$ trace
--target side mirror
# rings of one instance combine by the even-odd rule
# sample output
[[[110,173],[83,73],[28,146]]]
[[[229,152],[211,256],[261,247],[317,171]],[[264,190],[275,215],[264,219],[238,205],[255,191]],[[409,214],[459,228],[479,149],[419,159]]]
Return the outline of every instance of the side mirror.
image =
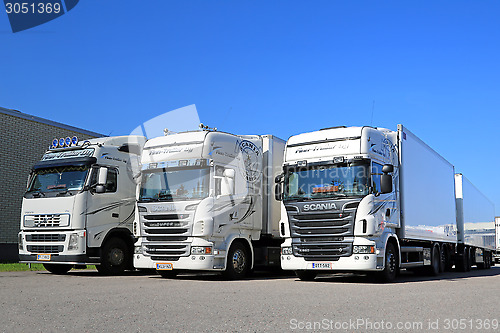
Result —
[[[98,171],[98,180],[97,184],[100,185],[105,185],[107,181],[107,173],[108,171],[106,167],[100,167]]]
[[[275,200],[280,201],[282,201],[283,197],[282,190],[282,184],[281,182],[277,182],[275,186]]]
[[[95,193],[105,193],[106,191],[107,173],[108,171],[106,167],[100,167],[98,171],[98,177],[97,184],[95,187]]]
[[[392,176],[388,174],[391,173],[395,170],[394,169],[393,165],[389,164],[385,164],[382,169],[383,175],[381,175],[381,194],[385,194],[393,192],[392,191],[393,185]]]
[[[234,194],[235,176],[235,170],[233,169],[228,169],[224,170],[223,175],[221,186],[221,195],[230,195]]]
[[[95,188],[95,193],[105,193],[106,190],[105,185],[96,185]]]
[[[382,168],[382,172],[385,173],[391,173],[395,170],[394,169],[393,165],[389,164],[385,164]]]
[[[235,170],[233,169],[225,169],[223,175],[224,177],[234,179],[235,177]]]

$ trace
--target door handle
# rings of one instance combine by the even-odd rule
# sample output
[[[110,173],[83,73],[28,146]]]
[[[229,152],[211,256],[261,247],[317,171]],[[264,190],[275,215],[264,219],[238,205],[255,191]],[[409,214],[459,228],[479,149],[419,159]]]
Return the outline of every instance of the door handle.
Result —
[[[118,218],[119,216],[119,214],[117,213],[112,213],[112,217],[114,218]]]

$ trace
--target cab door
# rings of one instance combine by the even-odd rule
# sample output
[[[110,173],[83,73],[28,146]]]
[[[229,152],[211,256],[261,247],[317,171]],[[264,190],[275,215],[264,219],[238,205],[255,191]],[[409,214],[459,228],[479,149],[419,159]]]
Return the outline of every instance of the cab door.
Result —
[[[87,243],[88,247],[100,247],[106,235],[108,230],[118,225],[120,221],[120,211],[121,201],[118,197],[118,170],[112,167],[108,167],[106,184],[104,193],[98,193],[94,190],[97,183],[99,167],[94,167],[92,171],[87,194],[87,202],[85,214],[86,216]]]

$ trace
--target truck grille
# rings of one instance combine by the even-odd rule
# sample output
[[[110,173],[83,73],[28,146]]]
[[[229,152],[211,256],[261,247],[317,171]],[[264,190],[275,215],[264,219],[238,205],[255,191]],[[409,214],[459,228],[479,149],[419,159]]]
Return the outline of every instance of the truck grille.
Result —
[[[339,257],[348,256],[352,255],[352,243],[324,243],[322,244],[319,243],[315,244],[293,244],[293,252],[295,256],[302,257],[307,261],[318,260],[338,260]]]
[[[63,234],[27,234],[26,237],[26,241],[29,242],[61,242],[65,241],[67,235]]]
[[[176,261],[180,257],[190,256],[190,243],[186,243],[190,235],[189,218],[190,214],[158,214],[156,215],[141,215],[142,231],[142,235],[146,241],[144,242],[145,250],[145,254],[151,256],[151,260]]]
[[[28,251],[34,253],[44,253],[51,254],[58,253],[63,251],[63,245],[28,245],[27,248]]]
[[[341,257],[352,255],[352,243],[343,241],[345,237],[350,237],[354,236],[354,222],[356,210],[355,205],[348,206],[345,201],[341,202],[335,201],[340,210],[330,210],[323,212],[313,211],[315,212],[303,211],[303,203],[297,203],[293,205],[286,205],[286,209],[289,221],[292,243],[293,252],[295,256],[302,257],[306,260],[310,261],[317,260],[337,260]],[[343,205],[345,209],[340,209]]]
[[[35,227],[53,227],[66,226],[68,225],[68,221],[66,220],[70,217],[66,214],[40,214],[38,215],[34,215],[26,216],[25,218],[34,220],[33,221],[34,228]]]

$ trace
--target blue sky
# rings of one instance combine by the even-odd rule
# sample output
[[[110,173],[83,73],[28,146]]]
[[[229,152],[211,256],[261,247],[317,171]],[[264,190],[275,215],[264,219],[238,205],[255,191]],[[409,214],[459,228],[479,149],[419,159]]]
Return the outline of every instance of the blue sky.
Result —
[[[236,134],[274,134],[285,139],[291,135],[337,125],[372,125],[394,129],[402,123],[447,159],[495,203],[497,215],[500,215],[499,137],[500,103],[500,2],[496,0],[474,1],[288,1],[152,0],[83,0],[66,15],[36,28],[12,34],[6,13],[0,13],[0,78],[0,105],[101,133],[115,135],[127,134],[140,124],[165,112],[195,103],[202,122]]]

